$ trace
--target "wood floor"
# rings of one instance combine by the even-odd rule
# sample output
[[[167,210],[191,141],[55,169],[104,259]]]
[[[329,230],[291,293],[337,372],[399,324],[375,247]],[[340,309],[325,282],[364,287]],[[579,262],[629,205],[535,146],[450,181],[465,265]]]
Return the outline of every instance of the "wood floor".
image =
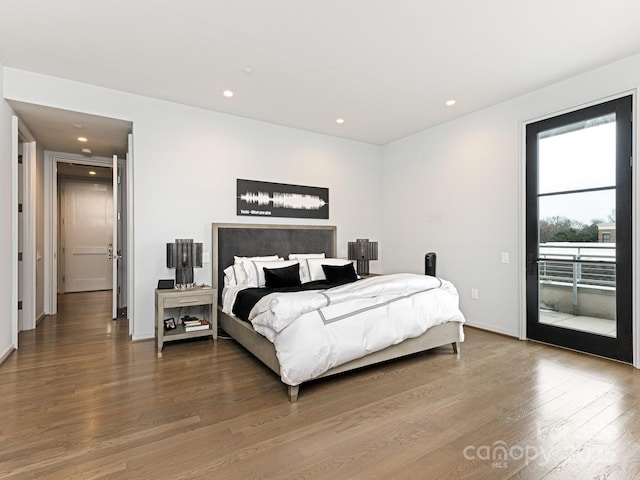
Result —
[[[467,328],[467,339],[458,358],[447,348],[302,386],[298,403],[290,404],[277,377],[229,340],[200,340],[166,345],[162,358],[157,358],[154,341],[130,343],[126,320],[110,320],[110,292],[63,295],[58,316],[45,318],[35,331],[20,333],[20,348],[0,366],[0,478],[21,479],[367,479],[615,479],[640,478],[640,373],[626,365]]]

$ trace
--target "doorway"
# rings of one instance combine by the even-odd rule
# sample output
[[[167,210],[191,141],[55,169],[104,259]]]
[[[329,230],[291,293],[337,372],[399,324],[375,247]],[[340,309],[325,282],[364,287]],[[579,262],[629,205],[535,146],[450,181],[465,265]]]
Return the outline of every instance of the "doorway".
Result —
[[[127,228],[128,222],[127,161],[123,159],[91,158],[52,152],[48,152],[45,167],[51,201],[48,208],[47,244],[50,251],[49,255],[50,309],[57,313],[57,294],[107,289],[113,292],[113,319],[127,317],[128,280],[127,263]],[[67,237],[68,231],[74,228],[70,223],[69,212],[74,209],[89,222],[101,217],[100,223],[104,229],[99,233],[92,224],[92,232],[86,232],[88,237],[78,244],[71,242],[71,250]],[[65,191],[72,184],[72,192]],[[75,229],[82,232],[83,226]]]
[[[632,200],[632,96],[621,98],[526,125],[526,268],[527,338],[627,362],[632,362],[632,235],[631,222]]]
[[[18,333],[22,328],[18,321],[18,285],[22,285],[23,326],[28,329],[35,328],[37,320],[57,313],[58,274],[59,262],[57,246],[58,242],[58,188],[56,170],[58,163],[72,163],[78,165],[102,165],[117,171],[118,193],[118,240],[117,263],[117,274],[119,289],[115,289],[119,298],[113,298],[115,318],[125,317],[132,308],[132,296],[133,274],[127,266],[132,257],[132,238],[127,234],[132,224],[132,184],[126,180],[131,177],[133,138],[133,123],[128,120],[105,117],[6,99],[15,113],[12,120],[12,175],[14,184],[18,184],[18,153],[19,141],[23,141],[24,177],[24,200],[22,214],[24,225],[22,229],[24,253],[22,264],[23,281],[18,281],[16,268],[12,291],[12,335],[14,346],[18,346]],[[14,229],[18,231],[18,190],[12,195]],[[17,235],[12,249],[18,257]],[[133,333],[133,321],[129,321],[129,330]],[[117,154],[117,168],[113,157]],[[112,180],[115,186],[116,180],[115,174]]]

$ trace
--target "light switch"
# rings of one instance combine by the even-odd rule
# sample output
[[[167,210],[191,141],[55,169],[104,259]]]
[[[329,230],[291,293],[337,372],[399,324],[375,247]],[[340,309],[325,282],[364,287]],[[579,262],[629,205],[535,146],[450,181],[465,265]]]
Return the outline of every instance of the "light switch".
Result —
[[[501,255],[501,260],[503,264],[507,264],[510,262],[509,253],[507,252],[502,252]]]

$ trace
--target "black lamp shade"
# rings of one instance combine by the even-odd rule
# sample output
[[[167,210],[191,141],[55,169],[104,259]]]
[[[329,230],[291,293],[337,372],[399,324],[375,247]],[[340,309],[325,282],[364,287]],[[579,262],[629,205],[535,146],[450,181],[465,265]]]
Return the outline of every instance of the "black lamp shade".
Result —
[[[369,275],[369,260],[378,260],[378,243],[370,241],[367,239],[358,239],[354,242],[348,242],[348,258],[351,260],[356,260],[357,271],[358,275]]]
[[[166,243],[166,261],[167,267],[176,269],[176,286],[187,286],[194,284],[193,275],[193,267],[202,267],[202,252],[203,248],[202,243],[194,243],[192,239],[176,239],[174,243]]]

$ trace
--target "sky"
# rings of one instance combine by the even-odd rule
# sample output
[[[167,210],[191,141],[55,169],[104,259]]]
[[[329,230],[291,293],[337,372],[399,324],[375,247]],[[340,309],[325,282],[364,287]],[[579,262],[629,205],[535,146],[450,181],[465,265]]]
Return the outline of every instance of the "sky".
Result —
[[[552,193],[582,189],[615,186],[616,179],[615,166],[615,122],[603,124],[543,138],[539,140],[539,193]],[[539,197],[539,218],[543,219],[555,216],[566,217],[590,225],[593,219],[599,219],[608,222],[609,216],[615,209],[615,190]]]

